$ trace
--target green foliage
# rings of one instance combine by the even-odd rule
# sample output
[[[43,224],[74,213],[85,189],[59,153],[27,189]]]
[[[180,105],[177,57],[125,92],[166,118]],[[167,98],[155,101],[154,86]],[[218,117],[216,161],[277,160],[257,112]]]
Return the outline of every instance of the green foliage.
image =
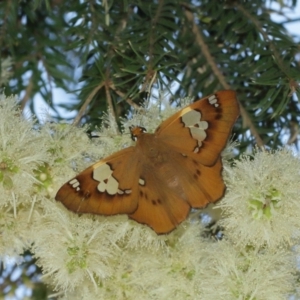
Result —
[[[235,89],[242,107],[241,113],[244,126],[237,124],[235,131],[241,143],[241,151],[255,143],[275,148],[283,144],[282,135],[298,128],[299,118],[299,107],[297,99],[300,95],[298,87],[299,76],[298,45],[282,24],[274,22],[271,17],[272,10],[267,6],[266,1],[219,1],[217,5],[215,1],[176,1],[172,0],[152,1],[95,1],[45,0],[25,1],[11,0],[0,2],[1,32],[0,38],[1,58],[12,57],[14,63],[12,80],[5,90],[7,94],[15,93],[21,95],[22,107],[28,102],[31,111],[35,110],[32,99],[38,92],[54,111],[57,118],[64,117],[59,115],[53,102],[52,93],[53,87],[59,87],[72,94],[76,101],[60,104],[65,108],[79,111],[85,102],[87,109],[78,116],[83,121],[98,125],[103,112],[109,107],[113,110],[117,120],[146,100],[147,96],[155,89],[166,89],[170,91],[170,101],[189,95],[198,98],[222,89]],[[278,1],[282,15],[286,5],[292,7],[296,5],[296,1]],[[251,134],[245,134],[251,128]]]

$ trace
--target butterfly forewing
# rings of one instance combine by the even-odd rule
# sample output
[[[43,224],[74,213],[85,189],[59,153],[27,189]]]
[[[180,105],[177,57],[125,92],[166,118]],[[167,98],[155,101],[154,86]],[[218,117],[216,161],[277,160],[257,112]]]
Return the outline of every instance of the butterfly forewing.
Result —
[[[78,213],[88,213],[108,215],[123,214],[121,213],[129,214],[136,210],[138,203],[138,189],[139,171],[135,151],[136,147],[129,147],[114,154],[88,168],[69,181],[61,187],[56,196],[56,200],[60,201],[69,209]]]
[[[162,123],[157,129],[155,135],[165,143],[172,149],[189,156],[198,161],[203,165],[210,166],[215,163],[225,146],[232,128],[239,114],[239,108],[236,100],[235,91],[228,91],[219,92],[197,101],[173,115]]]

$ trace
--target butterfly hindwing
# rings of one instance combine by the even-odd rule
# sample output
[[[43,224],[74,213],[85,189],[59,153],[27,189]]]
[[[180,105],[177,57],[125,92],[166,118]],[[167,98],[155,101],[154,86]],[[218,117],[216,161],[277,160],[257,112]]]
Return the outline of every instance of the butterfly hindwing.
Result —
[[[213,167],[208,167],[201,164],[197,161],[174,151],[168,150],[167,146],[163,144],[157,144],[153,143],[158,152],[159,162],[153,160],[153,165],[141,165],[141,176],[143,180],[139,186],[139,202],[137,210],[129,216],[138,222],[146,224],[153,228],[158,233],[165,233],[172,230],[186,218],[191,208],[203,208],[208,204],[216,201],[222,197],[225,190],[225,186],[221,174],[222,166],[220,156]]]
[[[183,156],[179,154],[174,161],[176,161],[174,172],[176,172],[180,184],[183,188],[183,192],[185,196],[186,200],[192,208],[203,208],[210,203],[216,202],[218,200],[224,195],[225,189],[225,185],[223,181],[222,174],[222,164],[220,156],[213,166],[209,167],[203,165],[196,160],[191,158],[187,156]]]
[[[185,198],[182,187],[177,180],[172,164],[163,161],[159,164],[153,164],[145,163],[141,165],[141,177],[143,180],[139,186],[139,201],[137,210],[129,217],[140,223],[146,224],[152,228],[158,233],[166,233],[172,230],[183,221],[185,220],[190,210],[190,206]],[[159,155],[164,159],[167,153],[159,151],[158,155]]]
[[[157,129],[155,135],[165,143],[172,149],[189,156],[198,161],[202,164],[208,166],[213,166],[225,146],[232,128],[239,114],[239,108],[236,99],[236,95],[234,91],[227,90],[221,91],[197,101],[178,112],[163,122]]]
[[[189,204],[185,201],[178,195],[171,190],[167,192],[168,191],[162,190],[154,190],[147,187],[141,188],[138,191],[144,195],[139,196],[139,202],[137,210],[132,214],[129,215],[130,218],[142,224],[146,224],[152,228],[155,232],[159,234],[163,233],[167,233],[173,230],[178,225],[187,218],[190,208]]]

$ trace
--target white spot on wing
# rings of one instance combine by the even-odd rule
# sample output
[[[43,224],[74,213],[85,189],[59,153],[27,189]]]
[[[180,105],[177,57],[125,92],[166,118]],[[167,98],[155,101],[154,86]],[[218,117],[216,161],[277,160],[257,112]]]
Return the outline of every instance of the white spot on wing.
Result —
[[[102,192],[106,192],[111,195],[114,195],[120,191],[118,188],[119,184],[117,180],[112,176],[113,172],[109,165],[105,163],[94,169],[93,174],[93,179],[94,179],[99,182],[98,186],[97,187],[98,191]]]
[[[145,185],[145,180],[141,178],[139,178],[139,184],[143,186]]]
[[[198,140],[199,141],[203,141],[206,137],[206,133],[203,129],[192,127],[191,129],[190,127],[191,134],[193,138]]]
[[[205,130],[208,128],[208,122],[204,121],[201,121],[201,114],[200,112],[195,110],[191,110],[185,114],[181,117],[182,121],[185,125],[186,128],[187,126],[190,130],[191,135],[194,139],[198,141],[198,146],[194,148],[194,153],[198,153],[202,145],[202,141],[206,138],[207,135]]]
[[[68,182],[72,185],[78,183],[79,183],[77,179],[75,178],[70,181]]]
[[[200,149],[198,148],[200,147],[195,147],[193,152],[196,153],[198,153]]]
[[[80,186],[80,184],[77,180],[77,182],[73,184],[73,186],[74,188]]]
[[[71,188],[74,188],[77,192],[80,191],[80,182],[75,178],[70,181],[69,180],[69,184],[73,187]]]
[[[125,194],[124,193],[124,191],[119,189],[118,189],[117,193],[121,195]]]
[[[213,96],[208,97],[209,104],[210,104],[217,108],[218,107],[219,107],[218,101],[215,95],[211,95]]]

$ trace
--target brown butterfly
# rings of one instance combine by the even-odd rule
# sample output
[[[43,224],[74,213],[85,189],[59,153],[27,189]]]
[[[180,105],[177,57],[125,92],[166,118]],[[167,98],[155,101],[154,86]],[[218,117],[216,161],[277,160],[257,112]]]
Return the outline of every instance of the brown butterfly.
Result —
[[[62,202],[68,209],[77,213],[88,213],[106,215],[127,214],[132,219],[140,223],[149,225],[155,232],[160,234],[170,232],[179,224],[186,219],[191,208],[203,208],[209,203],[214,202],[223,197],[225,186],[221,175],[222,165],[220,154],[225,146],[232,128],[239,114],[235,91],[221,91],[197,101],[181,110],[163,122],[153,134],[146,133],[144,128],[137,126],[131,128],[132,138],[137,141],[135,146],[129,147],[115,153],[91,166],[69,181],[61,187],[56,196],[56,200]]]

